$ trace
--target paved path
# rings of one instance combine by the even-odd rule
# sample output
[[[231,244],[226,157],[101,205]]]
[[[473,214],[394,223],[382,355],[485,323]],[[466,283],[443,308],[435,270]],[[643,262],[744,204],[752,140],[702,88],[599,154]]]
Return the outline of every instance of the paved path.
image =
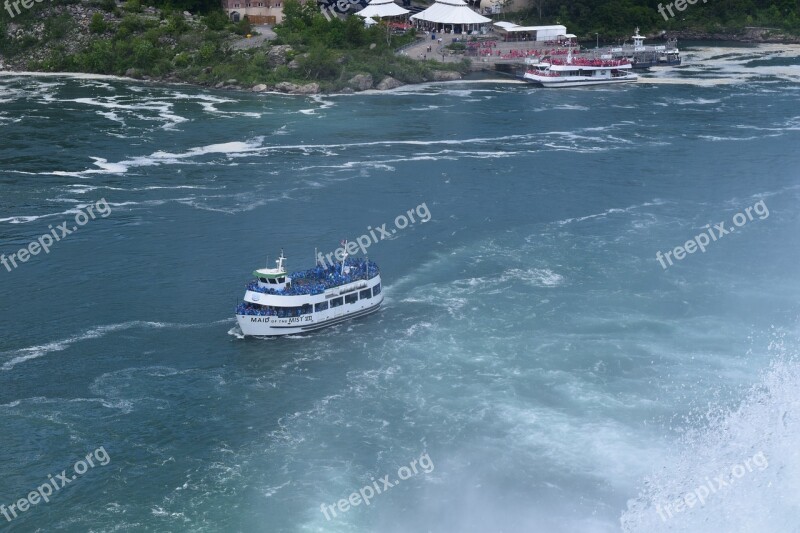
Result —
[[[422,60],[425,59],[432,59],[444,62],[456,62],[462,59],[463,55],[450,54],[450,51],[444,48],[447,45],[451,44],[454,38],[461,36],[449,34],[436,34],[437,40],[432,40],[429,33],[423,34],[423,39],[404,49],[400,53],[414,59]],[[442,41],[441,46],[438,41],[441,36]],[[442,54],[444,51],[444,59]]]
[[[253,32],[259,33],[259,35],[254,35],[249,39],[245,37],[242,38],[233,42],[232,47],[237,50],[254,48],[261,46],[264,42],[274,40],[277,36],[270,25],[253,25],[252,28]]]

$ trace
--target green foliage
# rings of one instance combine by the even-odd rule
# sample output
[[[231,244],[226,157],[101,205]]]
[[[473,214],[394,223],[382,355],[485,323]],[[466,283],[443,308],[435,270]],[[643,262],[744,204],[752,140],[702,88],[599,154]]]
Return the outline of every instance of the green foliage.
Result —
[[[394,53],[396,49],[415,40],[413,32],[406,35],[394,36],[386,24],[378,24],[366,29],[360,17],[351,16],[344,19],[334,18],[327,20],[313,3],[302,5],[296,0],[287,0],[284,6],[284,22],[274,28],[279,43],[293,45],[297,55],[295,59],[300,68],[294,70],[283,67],[274,70],[270,78],[291,81],[312,80],[319,81],[323,87],[334,90],[343,88],[354,75],[368,73],[377,81],[388,75],[405,82],[420,82],[431,77],[431,69],[453,69],[465,71],[469,65],[461,64],[444,66],[433,62],[420,62]]]
[[[134,67],[145,69],[153,63],[157,55],[157,50],[153,43],[143,38],[137,38],[133,40],[131,47],[133,56],[132,59],[132,63]]]
[[[92,72],[104,74],[112,74],[114,71],[114,58],[115,56],[112,42],[108,40],[101,40],[99,41],[94,41],[86,51],[76,56],[74,60],[79,69],[86,72]]]
[[[191,62],[191,56],[186,52],[181,52],[174,56],[173,63],[176,68],[185,68],[189,66]]]
[[[235,24],[234,28],[234,32],[239,35],[247,35],[251,33],[251,25],[247,19],[242,19],[237,23]]]
[[[203,21],[209,30],[214,31],[219,31],[224,29],[230,22],[228,18],[224,12],[220,10],[215,10],[208,14],[207,16],[203,17]]]
[[[315,80],[333,78],[337,76],[340,71],[340,66],[335,62],[336,54],[330,49],[317,43],[307,54],[298,59],[300,70],[304,72],[304,77],[308,79]]]
[[[199,58],[202,63],[209,63],[213,61],[216,57],[218,52],[217,47],[212,43],[205,43],[200,49],[198,54]]]
[[[90,5],[97,7],[108,13],[110,13],[114,11],[116,7],[116,3],[115,0],[91,0]]]
[[[117,38],[123,38],[140,33],[148,27],[148,21],[136,15],[130,14],[125,16],[119,25],[116,35]]]
[[[187,24],[183,15],[178,13],[172,13],[168,18],[168,23],[166,27],[167,33],[174,35],[179,35],[189,30],[190,28],[188,24]]]
[[[57,40],[65,37],[70,30],[74,27],[74,21],[68,14],[62,14],[62,15],[51,17],[45,20],[44,31],[44,37],[48,40]]]
[[[712,0],[706,3],[686,4],[685,11],[679,11],[673,6],[674,18],[665,10],[667,21],[658,11],[659,3],[665,7],[674,0],[532,0],[532,7],[513,19],[523,24],[565,24],[569,31],[584,38],[593,39],[596,31],[602,39],[628,39],[635,27],[639,26],[643,33],[660,30],[694,29],[704,31],[724,31],[729,32],[751,25],[774,27],[796,32],[800,29],[800,4],[795,0]]]
[[[134,13],[138,13],[142,11],[140,0],[127,0],[126,4],[125,4],[124,8],[127,12]]]
[[[105,32],[107,28],[107,25],[101,13],[95,13],[92,17],[89,26],[90,31],[95,34],[101,34]]]

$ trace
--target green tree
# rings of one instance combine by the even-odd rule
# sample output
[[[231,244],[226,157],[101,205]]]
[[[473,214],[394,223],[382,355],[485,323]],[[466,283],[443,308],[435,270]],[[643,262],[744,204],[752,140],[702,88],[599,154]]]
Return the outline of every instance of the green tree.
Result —
[[[102,14],[96,11],[92,17],[89,25],[89,29],[92,33],[97,34],[101,34],[105,32],[107,28],[107,25]]]

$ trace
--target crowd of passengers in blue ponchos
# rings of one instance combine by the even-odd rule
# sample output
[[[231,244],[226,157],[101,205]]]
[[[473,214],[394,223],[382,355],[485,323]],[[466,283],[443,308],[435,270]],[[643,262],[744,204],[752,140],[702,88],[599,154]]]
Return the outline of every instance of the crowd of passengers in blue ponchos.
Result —
[[[333,266],[328,265],[324,266],[320,265],[308,270],[295,272],[290,275],[292,282],[288,288],[276,289],[258,286],[258,281],[249,282],[247,290],[265,294],[280,295],[314,295],[323,293],[327,289],[343,285],[354,281],[371,279],[377,275],[379,271],[376,263],[359,258],[348,258],[345,262],[345,271],[342,275],[341,262]],[[298,307],[275,308],[256,305],[248,303],[242,303],[237,306],[237,314],[242,315],[265,316],[276,316],[280,318],[299,316],[310,312],[310,305],[305,309]]]
[[[276,289],[258,286],[258,282],[254,280],[248,284],[247,289],[251,291],[267,294],[292,296],[297,295],[314,295],[323,293],[325,290],[359,280],[370,279],[378,274],[378,266],[373,262],[358,258],[348,258],[345,263],[345,271],[342,275],[341,262],[334,266],[326,265],[320,265],[308,270],[295,272],[290,275],[292,282],[288,288]]]
[[[299,316],[310,313],[312,309],[310,305],[304,308],[295,307],[275,308],[271,307],[259,306],[249,303],[240,303],[236,309],[236,314],[240,315],[259,316],[275,316],[279,318],[285,318]]]

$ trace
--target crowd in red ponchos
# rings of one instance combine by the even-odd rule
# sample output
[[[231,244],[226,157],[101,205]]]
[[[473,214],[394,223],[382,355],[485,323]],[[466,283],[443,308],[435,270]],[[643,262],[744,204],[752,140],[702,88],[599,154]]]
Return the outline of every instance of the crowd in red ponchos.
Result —
[[[501,59],[513,60],[516,59],[522,59],[530,57],[537,57],[561,55],[567,55],[570,50],[561,48],[547,49],[512,49],[505,52],[497,49],[498,43],[495,39],[490,41],[472,42],[467,43],[468,54],[483,57],[495,56]]]
[[[593,59],[583,58],[573,58],[570,65],[583,66],[606,67],[615,67],[630,64],[630,61],[626,59],[614,60]],[[549,62],[554,65],[564,65],[568,64],[565,60],[557,59],[553,59]]]

